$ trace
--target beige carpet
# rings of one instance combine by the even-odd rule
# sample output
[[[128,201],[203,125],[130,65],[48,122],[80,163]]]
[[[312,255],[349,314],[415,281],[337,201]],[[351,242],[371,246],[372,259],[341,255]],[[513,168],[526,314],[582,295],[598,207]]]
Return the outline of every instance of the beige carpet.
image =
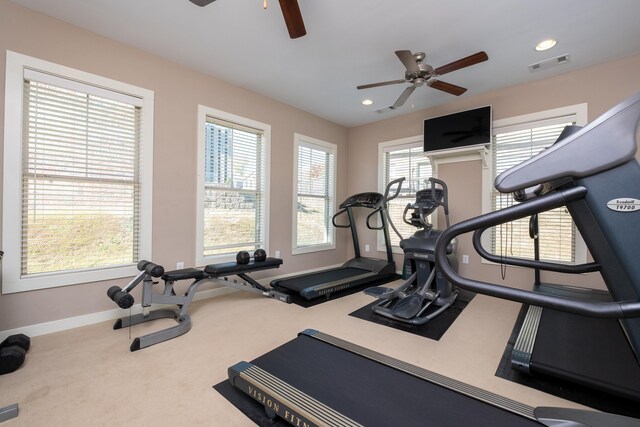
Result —
[[[18,418],[5,422],[3,426],[249,426],[251,422],[211,387],[226,378],[227,367],[242,360],[250,360],[295,337],[298,332],[307,328],[317,329],[405,361],[534,406],[545,405],[578,407],[570,402],[497,378],[494,374],[519,310],[519,304],[477,295],[439,342],[358,319],[347,314],[371,302],[371,298],[359,293],[306,309],[242,292],[227,295],[195,302],[190,309],[193,322],[192,330],[181,337],[132,353],[128,350],[131,338],[175,324],[172,320],[165,319],[116,331],[112,330],[112,321],[34,338],[25,363],[18,371],[0,377],[0,407],[18,402],[20,409]]]

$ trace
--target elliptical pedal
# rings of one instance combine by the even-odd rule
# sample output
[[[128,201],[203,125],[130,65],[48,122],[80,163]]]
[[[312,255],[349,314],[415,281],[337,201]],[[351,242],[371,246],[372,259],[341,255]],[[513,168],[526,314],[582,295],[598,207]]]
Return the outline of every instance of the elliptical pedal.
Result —
[[[397,289],[387,287],[377,286],[375,287],[371,287],[364,290],[364,294],[380,299],[385,299],[392,298],[396,297],[395,293],[397,292]]]

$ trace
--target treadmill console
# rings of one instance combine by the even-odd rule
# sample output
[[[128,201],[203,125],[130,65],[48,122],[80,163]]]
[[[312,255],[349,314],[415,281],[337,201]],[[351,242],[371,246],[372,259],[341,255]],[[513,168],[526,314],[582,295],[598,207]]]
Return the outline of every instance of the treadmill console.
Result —
[[[342,203],[340,204],[339,208],[343,209],[353,207],[361,207],[370,208],[374,209],[379,207],[382,201],[384,196],[382,194],[374,192],[364,192],[366,193],[361,193],[351,196]]]

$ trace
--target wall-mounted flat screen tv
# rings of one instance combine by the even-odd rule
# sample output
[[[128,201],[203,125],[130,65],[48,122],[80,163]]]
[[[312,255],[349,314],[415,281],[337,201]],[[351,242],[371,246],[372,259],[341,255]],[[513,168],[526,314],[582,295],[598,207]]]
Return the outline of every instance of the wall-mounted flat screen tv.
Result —
[[[456,149],[464,147],[489,144],[491,140],[491,126],[492,122],[491,105],[474,109],[437,117],[424,119],[424,151],[427,152],[443,150]]]

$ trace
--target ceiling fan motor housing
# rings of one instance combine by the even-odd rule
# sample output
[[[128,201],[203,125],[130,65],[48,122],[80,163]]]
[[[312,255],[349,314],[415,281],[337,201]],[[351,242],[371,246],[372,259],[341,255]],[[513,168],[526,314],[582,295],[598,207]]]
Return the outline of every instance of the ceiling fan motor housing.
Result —
[[[417,85],[421,85],[425,83],[428,79],[434,76],[435,74],[433,67],[428,64],[422,63],[418,63],[419,72],[405,71],[405,80],[406,80]]]

